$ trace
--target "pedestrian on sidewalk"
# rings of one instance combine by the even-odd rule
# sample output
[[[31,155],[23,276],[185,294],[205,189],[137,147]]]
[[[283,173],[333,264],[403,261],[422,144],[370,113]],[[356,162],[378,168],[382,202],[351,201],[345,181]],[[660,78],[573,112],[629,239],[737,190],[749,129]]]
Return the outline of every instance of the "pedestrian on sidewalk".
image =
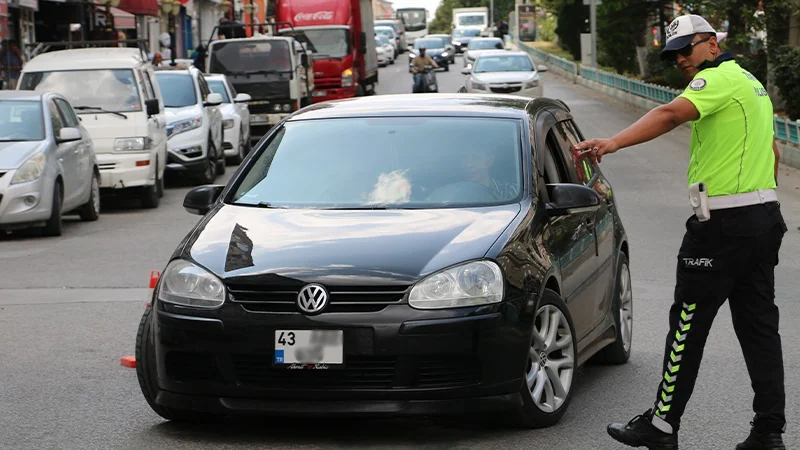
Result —
[[[616,440],[627,445],[652,449],[678,449],[678,433],[681,419],[694,387],[708,334],[719,308],[728,299],[734,328],[742,350],[755,395],[753,405],[755,413],[749,436],[736,449],[785,449],[782,438],[786,428],[784,378],[778,308],[774,301],[774,273],[783,236],[787,230],[776,195],[779,152],[773,136],[773,106],[765,89],[755,77],[738,65],[731,54],[720,50],[715,30],[699,15],[684,15],[671,22],[660,58],[674,62],[690,83],[678,98],[647,113],[635,123],[610,139],[593,139],[575,146],[579,151],[591,149],[598,162],[607,154],[654,139],[688,121],[692,122],[691,151],[688,175],[690,203],[696,213],[686,221],[686,231],[677,256],[677,272],[673,303],[669,312],[669,331],[666,339],[662,371],[653,407],[625,424],[611,423],[606,430]]]

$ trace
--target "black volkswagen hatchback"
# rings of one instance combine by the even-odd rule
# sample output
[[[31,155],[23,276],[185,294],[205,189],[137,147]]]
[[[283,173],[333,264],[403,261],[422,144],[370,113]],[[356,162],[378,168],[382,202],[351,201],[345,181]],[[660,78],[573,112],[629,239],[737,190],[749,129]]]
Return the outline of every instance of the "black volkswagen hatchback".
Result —
[[[610,185],[596,165],[571,150],[582,136],[563,101],[506,96],[420,94],[374,96],[313,105],[294,114],[266,135],[226,186],[200,186],[186,195],[184,208],[203,217],[179,245],[158,281],[151,304],[142,317],[136,344],[137,374],[145,399],[158,414],[170,420],[200,421],[237,413],[390,415],[488,412],[507,415],[510,422],[533,428],[556,424],[569,405],[576,368],[591,357],[608,363],[626,363],[632,347],[632,301],[627,241]]]

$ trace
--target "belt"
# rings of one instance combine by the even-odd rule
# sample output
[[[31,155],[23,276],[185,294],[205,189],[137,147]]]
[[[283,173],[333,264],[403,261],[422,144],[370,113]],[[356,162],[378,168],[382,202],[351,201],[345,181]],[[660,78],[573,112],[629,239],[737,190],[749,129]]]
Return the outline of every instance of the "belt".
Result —
[[[778,200],[776,191],[773,189],[760,190],[739,194],[710,197],[708,198],[709,208],[711,210],[724,209],[762,204]]]

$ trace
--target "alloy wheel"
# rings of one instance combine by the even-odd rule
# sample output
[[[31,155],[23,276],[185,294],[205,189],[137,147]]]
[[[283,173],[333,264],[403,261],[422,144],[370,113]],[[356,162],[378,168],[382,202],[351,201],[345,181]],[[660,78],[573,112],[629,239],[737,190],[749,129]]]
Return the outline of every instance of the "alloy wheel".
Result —
[[[100,196],[99,183],[97,177],[98,176],[94,176],[92,180],[91,191],[92,189],[92,206],[96,214],[100,214],[101,203]]]
[[[573,339],[569,324],[563,312],[554,305],[544,305],[539,309],[535,321],[532,343],[529,349],[528,367],[526,373],[526,383],[532,399],[538,408],[544,412],[549,413],[557,411],[564,403],[568,396],[574,374],[575,359]]]

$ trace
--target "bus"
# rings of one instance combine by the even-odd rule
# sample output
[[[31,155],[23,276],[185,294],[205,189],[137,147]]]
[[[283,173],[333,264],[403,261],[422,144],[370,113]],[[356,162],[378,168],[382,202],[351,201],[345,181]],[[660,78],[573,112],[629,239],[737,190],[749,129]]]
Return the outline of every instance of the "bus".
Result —
[[[398,16],[404,23],[406,34],[406,41],[409,48],[413,47],[416,38],[422,38],[428,34],[428,14],[426,8],[398,8],[396,11]]]

